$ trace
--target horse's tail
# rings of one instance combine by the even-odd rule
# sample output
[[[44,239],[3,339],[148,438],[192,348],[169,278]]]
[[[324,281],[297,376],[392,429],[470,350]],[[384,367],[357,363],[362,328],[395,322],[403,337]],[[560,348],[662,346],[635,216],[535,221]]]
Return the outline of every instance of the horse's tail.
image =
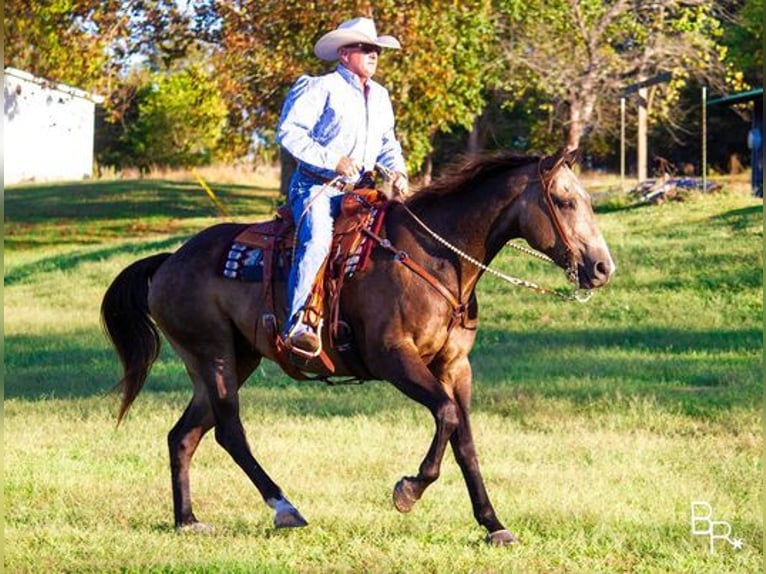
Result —
[[[104,331],[116,350],[123,367],[123,376],[117,386],[122,389],[123,395],[118,417],[118,426],[141,390],[152,365],[157,358],[160,350],[160,337],[157,329],[150,316],[148,305],[149,280],[162,263],[169,257],[171,253],[161,253],[136,261],[123,270],[114,280],[105,293],[101,307],[101,318]]]

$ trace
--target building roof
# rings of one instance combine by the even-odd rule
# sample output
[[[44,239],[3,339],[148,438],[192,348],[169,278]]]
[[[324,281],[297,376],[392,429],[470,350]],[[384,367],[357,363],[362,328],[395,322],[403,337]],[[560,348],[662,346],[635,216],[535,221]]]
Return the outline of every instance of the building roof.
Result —
[[[89,100],[97,104],[103,103],[104,99],[102,96],[63,84],[50,81],[43,78],[37,77],[27,72],[10,67],[4,68],[4,75],[35,83],[46,88],[58,90],[69,95]]]
[[[763,97],[763,88],[756,89],[720,97],[707,101],[707,105],[722,104],[730,105],[764,98]]]

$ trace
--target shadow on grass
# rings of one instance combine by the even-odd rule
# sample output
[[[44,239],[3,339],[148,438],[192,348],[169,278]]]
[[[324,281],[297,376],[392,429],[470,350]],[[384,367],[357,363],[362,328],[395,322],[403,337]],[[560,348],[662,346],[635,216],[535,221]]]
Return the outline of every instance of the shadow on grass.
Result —
[[[763,222],[763,203],[759,203],[745,208],[734,209],[710,218],[712,222],[719,222],[729,226],[734,230],[737,231],[756,225],[762,226]]]
[[[37,277],[47,272],[74,270],[83,264],[98,262],[117,255],[126,254],[135,255],[137,259],[142,256],[157,253],[163,251],[174,251],[179,244],[186,239],[187,235],[154,241],[140,240],[100,249],[93,249],[66,254],[57,255],[39,260],[31,263],[18,266],[4,276],[4,285],[9,286],[22,283],[31,277]]]
[[[598,330],[530,333],[481,331],[472,357],[475,379],[479,381],[479,391],[499,414],[513,414],[518,408],[513,401],[539,398],[561,400],[584,407],[598,403],[605,409],[615,400],[647,399],[673,412],[709,416],[737,407],[753,409],[761,402],[760,369],[760,351],[762,347],[762,333],[756,329],[701,331],[650,328],[630,330]]]
[[[257,221],[267,219],[275,212],[279,196],[275,190],[234,185],[216,186],[216,203],[212,201],[201,187],[189,182],[171,182],[159,180],[135,180],[115,182],[97,182],[12,188],[5,191],[5,248],[11,250],[44,249],[63,245],[93,245],[125,237],[191,234],[217,222],[221,216],[216,205],[220,201],[225,206],[228,217],[246,221]]]
[[[668,329],[639,329],[528,333],[483,330],[472,355],[476,384],[482,395],[494,399],[481,402],[481,410],[507,415],[512,412],[508,404],[521,396],[566,401],[577,406],[615,397],[649,399],[670,410],[692,415],[711,415],[734,407],[755,408],[760,400],[760,351],[763,333],[754,329],[694,332]],[[5,339],[5,397],[28,400],[87,397],[108,392],[119,377],[118,359],[105,340],[101,346],[91,333],[66,337],[12,336]],[[396,410],[406,401],[389,385],[368,384],[329,390],[322,384],[290,381],[274,365],[266,361],[249,380],[246,391],[257,395],[257,408],[316,416],[340,416]],[[191,389],[182,365],[167,344],[144,389],[144,394],[176,392],[189,393]]]
[[[49,220],[73,219],[82,220],[115,219],[127,217],[150,217],[159,214],[175,218],[205,217],[216,213],[216,207],[200,186],[190,182],[175,182],[160,180],[128,180],[42,185],[5,189],[5,221],[22,221],[28,224],[40,223]],[[227,207],[253,212],[268,211],[275,199],[273,190],[235,185],[215,185],[215,193]]]

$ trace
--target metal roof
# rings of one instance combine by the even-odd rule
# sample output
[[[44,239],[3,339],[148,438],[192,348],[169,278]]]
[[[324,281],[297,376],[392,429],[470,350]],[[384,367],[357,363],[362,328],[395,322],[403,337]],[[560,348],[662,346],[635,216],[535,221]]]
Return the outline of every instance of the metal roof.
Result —
[[[90,93],[74,87],[63,84],[50,81],[40,77],[37,77],[27,72],[10,67],[4,68],[4,76],[8,76],[34,83],[49,89],[54,89],[67,94],[73,96],[89,100],[97,104],[103,103],[104,98],[97,94]]]
[[[763,98],[763,88],[760,88],[725,96],[707,101],[707,105],[722,104],[730,104],[728,105],[755,100],[759,98]]]

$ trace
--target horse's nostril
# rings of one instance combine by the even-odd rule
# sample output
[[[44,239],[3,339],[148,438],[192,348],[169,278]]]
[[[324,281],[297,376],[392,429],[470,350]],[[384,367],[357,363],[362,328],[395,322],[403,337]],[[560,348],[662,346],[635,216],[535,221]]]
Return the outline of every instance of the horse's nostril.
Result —
[[[611,263],[607,260],[602,260],[595,263],[594,268],[594,276],[601,279],[608,279],[611,275],[612,271],[612,267]]]

